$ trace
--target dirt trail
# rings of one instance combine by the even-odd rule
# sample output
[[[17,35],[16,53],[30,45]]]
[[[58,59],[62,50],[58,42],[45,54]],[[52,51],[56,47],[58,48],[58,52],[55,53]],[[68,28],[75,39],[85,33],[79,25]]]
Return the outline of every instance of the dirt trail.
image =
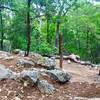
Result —
[[[98,69],[91,68],[90,66],[86,66],[71,62],[72,63],[68,63],[67,60],[64,60],[63,63],[63,70],[69,73],[70,75],[71,73],[72,79],[71,77],[71,82],[84,82],[93,83],[97,83],[100,81],[96,79],[99,78],[98,73]],[[56,60],[56,63],[58,67],[59,65],[59,60]]]

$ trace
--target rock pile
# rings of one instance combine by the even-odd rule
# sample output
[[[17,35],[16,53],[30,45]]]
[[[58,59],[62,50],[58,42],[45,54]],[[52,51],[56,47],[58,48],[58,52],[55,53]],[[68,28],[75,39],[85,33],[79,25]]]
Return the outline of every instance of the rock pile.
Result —
[[[51,78],[58,81],[59,82],[60,82],[64,83],[69,81],[70,80],[70,76],[66,73],[62,71],[57,69],[51,70],[47,70],[45,69],[44,71],[38,70],[40,69],[35,69],[23,70],[22,72],[18,73],[16,73],[7,68],[3,65],[0,65],[0,80],[8,79],[12,79],[16,80],[19,79],[21,83],[22,81],[25,87],[26,86],[28,85],[33,86],[37,86],[42,93],[53,94],[55,90],[54,86],[51,84],[46,81],[48,80],[41,80],[40,76],[41,77],[43,73],[49,75],[50,77]]]
[[[42,67],[46,69],[49,69],[50,70],[55,68],[56,64],[55,63],[55,59],[54,58],[42,57],[41,55],[34,53],[33,55],[32,53],[30,59],[26,60],[28,59],[22,58],[24,59],[19,59],[16,64],[17,66],[21,67],[21,66],[29,68],[33,66],[36,66],[34,67],[38,66]]]
[[[0,80],[9,79],[19,80],[19,81],[23,83],[24,86],[29,86],[27,85],[33,86],[37,86],[38,88],[42,93],[53,94],[55,90],[54,86],[52,84],[48,83],[48,81],[41,78],[42,77],[44,77],[44,73],[52,82],[52,79],[58,82],[65,83],[69,81],[70,80],[70,76],[66,73],[60,69],[58,69],[56,68],[55,59],[53,58],[44,57],[38,54],[34,53],[30,53],[29,57],[28,58],[20,56],[20,59],[19,57],[17,61],[16,59],[16,66],[19,67],[26,67],[29,69],[21,71],[20,73],[14,72],[6,67],[7,66],[1,65],[0,66]],[[3,59],[7,60],[11,59],[9,60],[15,59],[10,55],[9,57],[9,55],[5,53],[6,56],[3,56]],[[19,50],[16,50],[15,53],[16,54],[20,52]],[[37,65],[41,67],[41,68],[34,67]]]

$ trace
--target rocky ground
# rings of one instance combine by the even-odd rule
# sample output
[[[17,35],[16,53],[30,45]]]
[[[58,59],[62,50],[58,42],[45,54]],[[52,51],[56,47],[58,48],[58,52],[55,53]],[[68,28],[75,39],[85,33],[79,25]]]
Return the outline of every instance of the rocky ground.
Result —
[[[30,71],[31,68],[35,68],[40,71],[44,71],[45,68],[47,72],[47,69],[49,69],[49,71],[53,70],[52,72],[54,71],[53,66],[54,68],[54,57],[52,60],[47,58],[45,58],[45,59],[38,55],[27,57],[23,57],[23,56],[18,54],[16,55],[14,54],[12,55],[5,52],[0,52],[0,72],[2,72],[4,71],[5,73],[0,73],[1,77],[0,75],[0,100],[100,100],[100,77],[98,74],[98,69],[100,68],[91,68],[90,66],[86,66],[78,64],[71,62],[70,63],[66,60],[64,60],[63,64],[63,68],[61,71],[66,73],[67,72],[71,77],[69,81],[69,83],[66,79],[69,77],[65,78],[66,74],[59,76],[58,80],[54,80],[50,78],[48,78],[43,72],[43,76],[40,76],[39,78],[39,82],[35,77],[37,85],[30,86],[32,85],[25,83],[26,81],[24,79],[24,82],[19,79],[12,79],[9,77],[7,77],[11,75],[9,73],[15,72],[16,73],[21,73],[24,71],[22,70]],[[41,87],[39,87],[40,85],[41,80],[47,80],[51,87],[53,86],[54,90],[50,96],[48,93],[44,93],[44,91],[41,91]],[[55,68],[59,68],[59,60],[55,60],[56,64]],[[8,73],[8,70],[7,71],[8,74],[4,74],[6,73],[6,70],[8,67],[10,71],[13,71]],[[13,76],[16,74],[12,74],[12,76],[16,77],[20,77],[18,76]],[[3,69],[2,65],[3,65],[6,67]],[[1,79],[2,77],[6,77],[5,79]],[[64,75],[64,79],[63,80],[59,78],[63,78]],[[55,74],[57,73],[53,73],[53,75]],[[65,81],[64,83],[61,81]],[[43,83],[42,86],[44,85]],[[24,62],[23,60],[24,58]],[[45,81],[44,83],[46,83]],[[57,74],[58,76],[58,73]],[[45,86],[44,87],[45,89]]]

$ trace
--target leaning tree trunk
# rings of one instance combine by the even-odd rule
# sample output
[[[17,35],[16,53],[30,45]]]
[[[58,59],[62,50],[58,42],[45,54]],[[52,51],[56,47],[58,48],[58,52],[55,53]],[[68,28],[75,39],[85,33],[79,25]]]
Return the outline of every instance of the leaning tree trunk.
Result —
[[[3,40],[4,36],[3,27],[3,23],[1,9],[0,12],[0,16],[1,28],[1,44],[0,42],[1,46],[1,50],[3,50]]]
[[[58,49],[59,45],[59,35],[60,23],[61,22],[57,21],[56,26],[56,34],[55,47],[57,47]]]
[[[30,47],[30,42],[31,44],[30,40],[31,42],[30,38],[31,40],[30,33],[31,29],[30,22],[30,8],[31,0],[28,0],[27,3],[27,20],[26,25],[27,23],[26,28],[26,30],[27,34],[26,32],[27,36],[26,34],[27,38],[26,36],[27,40],[27,48],[25,54],[25,56],[28,56],[29,55]]]

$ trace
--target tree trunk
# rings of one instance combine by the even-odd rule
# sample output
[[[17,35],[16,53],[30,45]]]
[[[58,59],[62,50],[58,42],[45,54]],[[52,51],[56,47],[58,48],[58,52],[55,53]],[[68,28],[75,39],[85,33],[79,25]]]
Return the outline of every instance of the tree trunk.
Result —
[[[79,53],[80,51],[80,38],[78,30],[78,28],[76,29],[77,41],[77,49]],[[77,25],[77,27],[78,27],[78,26]]]
[[[61,22],[57,21],[56,26],[56,36],[55,45],[58,49],[59,43],[59,35],[60,23]]]
[[[90,52],[89,39],[89,30],[87,28],[87,32],[86,35],[87,33],[86,39],[87,37],[86,41],[86,45],[87,55],[87,59],[85,60],[90,60]]]
[[[25,54],[25,56],[28,56],[29,55],[30,47],[30,42],[31,44],[30,40],[31,42],[30,33],[31,29],[30,22],[30,8],[31,0],[28,0],[27,3],[27,20],[26,25],[27,23],[26,30],[27,34],[26,32],[27,36],[26,34],[27,38],[27,48]]]
[[[60,68],[64,67],[63,66],[63,38],[62,33],[60,33],[59,38],[59,49],[60,61]]]
[[[3,27],[3,23],[1,9],[0,11],[0,16],[1,28],[1,50],[3,50],[3,40],[4,36]]]
[[[50,43],[51,39],[50,40],[49,28],[49,19],[47,15],[47,43],[51,44]]]

